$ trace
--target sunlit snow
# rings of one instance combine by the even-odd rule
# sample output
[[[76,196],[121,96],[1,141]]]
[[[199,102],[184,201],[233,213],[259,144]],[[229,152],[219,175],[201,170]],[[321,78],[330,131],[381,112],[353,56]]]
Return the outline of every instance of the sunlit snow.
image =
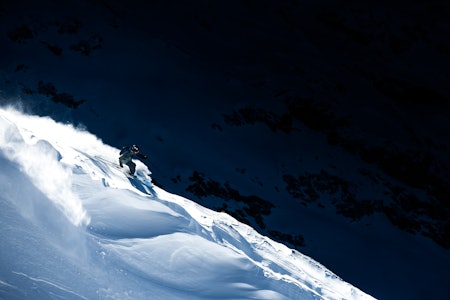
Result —
[[[169,193],[151,183],[151,173],[145,164],[137,160],[137,179],[128,178],[116,163],[119,149],[106,145],[92,134],[68,124],[60,124],[49,118],[26,115],[15,110],[3,108],[0,112],[0,222],[1,228],[0,263],[0,298],[5,299],[374,299],[362,291],[339,278],[319,263],[260,234],[226,214],[212,211],[180,196]]]

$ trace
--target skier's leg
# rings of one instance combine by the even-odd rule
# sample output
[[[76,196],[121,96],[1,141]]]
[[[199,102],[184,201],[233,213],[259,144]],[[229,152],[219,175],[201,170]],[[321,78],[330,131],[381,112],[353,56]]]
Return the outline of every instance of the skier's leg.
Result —
[[[126,164],[129,166],[130,170],[130,174],[133,175],[134,175],[135,171],[136,164],[133,162],[131,161]]]

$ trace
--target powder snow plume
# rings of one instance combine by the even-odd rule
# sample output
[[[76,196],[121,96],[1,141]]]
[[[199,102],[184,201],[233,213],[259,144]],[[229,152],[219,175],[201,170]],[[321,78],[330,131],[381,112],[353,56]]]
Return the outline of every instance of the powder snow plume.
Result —
[[[59,140],[65,144],[69,141],[73,143],[77,143],[81,141],[95,141],[96,138],[87,133],[78,131],[71,126],[58,123],[49,118],[45,118],[25,115],[11,108],[6,109],[0,109],[0,148],[6,157],[19,165],[23,172],[27,174],[37,188],[51,200],[55,203],[58,208],[62,210],[66,217],[76,226],[85,225],[89,224],[89,218],[84,210],[81,202],[77,195],[72,192],[71,169],[64,164],[64,159],[58,150]],[[38,133],[45,134],[46,138],[42,140]],[[16,125],[20,125],[20,130]]]

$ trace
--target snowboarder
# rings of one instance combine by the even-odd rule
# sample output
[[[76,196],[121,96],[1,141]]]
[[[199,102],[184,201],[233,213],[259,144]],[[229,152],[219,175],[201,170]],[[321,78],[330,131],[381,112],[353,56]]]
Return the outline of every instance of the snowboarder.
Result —
[[[140,153],[139,148],[137,145],[132,145],[131,147],[127,146],[128,147],[123,147],[121,151],[120,150],[119,164],[122,169],[124,163],[125,164],[130,168],[129,174],[133,176],[134,176],[136,165],[132,160],[135,156],[136,156],[142,159],[147,159],[147,156]]]

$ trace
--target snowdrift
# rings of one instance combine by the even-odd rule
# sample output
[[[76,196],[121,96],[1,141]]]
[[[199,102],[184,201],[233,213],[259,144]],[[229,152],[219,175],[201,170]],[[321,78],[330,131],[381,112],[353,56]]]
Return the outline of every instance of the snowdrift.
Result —
[[[0,298],[9,299],[252,299],[374,299],[338,277],[319,263],[300,253],[259,234],[255,230],[226,214],[209,210],[185,198],[167,192],[151,184],[151,171],[142,163],[137,160],[137,178],[130,178],[125,175],[126,170],[117,166],[118,149],[104,144],[101,140],[84,130],[43,117],[27,115],[12,109],[0,109],[0,224],[2,229],[0,251]]]

